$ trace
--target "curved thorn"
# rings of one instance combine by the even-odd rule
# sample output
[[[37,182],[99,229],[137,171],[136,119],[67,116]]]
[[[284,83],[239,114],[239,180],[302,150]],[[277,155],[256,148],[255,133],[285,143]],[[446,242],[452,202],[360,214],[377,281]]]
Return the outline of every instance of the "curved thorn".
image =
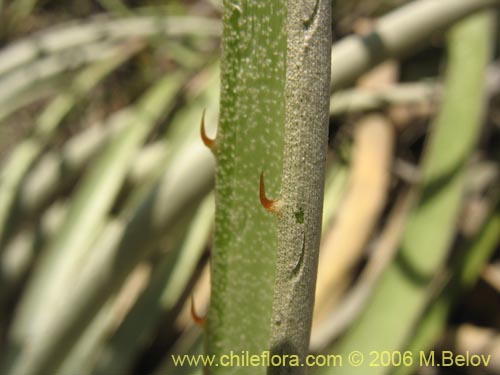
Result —
[[[277,201],[271,200],[266,197],[264,179],[264,173],[262,170],[260,177],[260,201],[263,207],[268,211],[273,213],[277,212]]]
[[[191,316],[193,320],[198,326],[202,327],[205,325],[206,321],[206,317],[201,316],[197,314],[194,303],[194,298],[195,297],[191,296]]]
[[[208,148],[212,150],[214,148],[215,140],[210,138],[206,135],[205,122],[205,110],[204,108],[201,121],[200,130],[201,138],[203,142]]]

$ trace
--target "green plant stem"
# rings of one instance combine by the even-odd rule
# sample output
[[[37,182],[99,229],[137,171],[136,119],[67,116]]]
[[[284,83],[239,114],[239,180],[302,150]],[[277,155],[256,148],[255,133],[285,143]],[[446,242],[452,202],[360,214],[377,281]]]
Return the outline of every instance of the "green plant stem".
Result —
[[[328,0],[315,0],[298,2],[289,0],[287,12],[287,47],[285,101],[286,108],[282,181],[277,216],[278,226],[277,263],[274,295],[270,346],[272,353],[282,355],[297,355],[303,364],[308,353],[321,229],[326,153],[327,148],[330,71],[331,27],[331,6]],[[305,374],[305,367],[285,367],[271,367],[270,374]]]
[[[286,44],[284,30],[286,4],[285,0],[271,1],[254,0],[248,1],[224,1],[221,73],[221,95],[220,118],[214,152],[217,160],[216,175],[216,209],[214,246],[211,259],[212,281],[211,299],[206,330],[206,349],[208,354],[219,356],[233,352],[247,351],[251,354],[260,354],[268,348],[272,301],[272,290],[274,275],[276,241],[275,222],[259,205],[259,174],[265,169],[268,192],[277,191],[281,169],[284,114],[284,93]],[[211,374],[265,374],[265,368],[234,367],[214,367],[206,369]]]

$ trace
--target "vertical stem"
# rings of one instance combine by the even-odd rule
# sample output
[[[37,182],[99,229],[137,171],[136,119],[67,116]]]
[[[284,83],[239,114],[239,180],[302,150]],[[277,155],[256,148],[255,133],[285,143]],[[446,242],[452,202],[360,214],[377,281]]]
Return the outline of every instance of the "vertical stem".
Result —
[[[206,343],[207,354],[214,355],[219,358],[232,352],[239,354],[243,351],[259,355],[268,348],[272,303],[275,262],[276,228],[275,220],[261,208],[259,201],[259,175],[262,170],[266,170],[266,180],[271,192],[277,191],[282,164],[286,43],[284,29],[286,0],[224,0],[221,76],[221,100],[219,128],[213,150],[217,160],[216,177],[216,208],[214,249],[211,257],[212,275],[212,291],[208,319]],[[206,370],[212,374],[233,373],[253,375],[266,372],[265,367],[239,367],[212,366]]]
[[[271,335],[271,349],[273,354],[285,355],[296,355],[303,364],[308,351],[311,325],[321,228],[326,151],[327,146],[330,70],[331,28],[331,5],[329,0],[288,0],[287,19],[287,44],[285,124],[285,136],[282,183],[278,217],[277,265],[274,296]],[[290,367],[286,365],[269,369],[272,374],[301,374],[305,372],[306,367]]]

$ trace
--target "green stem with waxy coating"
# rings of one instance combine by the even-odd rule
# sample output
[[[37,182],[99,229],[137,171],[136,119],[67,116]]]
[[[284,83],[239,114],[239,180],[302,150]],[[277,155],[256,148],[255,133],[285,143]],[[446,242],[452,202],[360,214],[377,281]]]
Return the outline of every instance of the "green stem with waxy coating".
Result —
[[[216,176],[216,210],[214,248],[211,255],[212,285],[211,299],[206,330],[206,354],[218,356],[244,352],[259,355],[268,348],[272,305],[276,241],[276,227],[274,218],[263,209],[259,202],[259,174],[264,170],[266,174],[266,182],[271,196],[276,195],[281,168],[283,136],[285,67],[286,45],[284,26],[286,11],[286,1],[234,0],[224,2],[221,74],[221,95],[220,118],[216,141],[213,150],[217,161]],[[233,367],[213,366],[206,369],[210,374],[265,374],[265,367]]]

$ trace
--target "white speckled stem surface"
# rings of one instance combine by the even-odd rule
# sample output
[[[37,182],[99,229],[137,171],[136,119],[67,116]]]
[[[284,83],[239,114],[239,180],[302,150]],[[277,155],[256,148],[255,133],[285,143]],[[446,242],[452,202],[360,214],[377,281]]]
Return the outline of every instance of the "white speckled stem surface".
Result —
[[[211,257],[212,275],[212,288],[206,335],[206,353],[218,356],[246,352],[259,355],[268,348],[272,305],[276,247],[276,218],[264,210],[259,201],[259,178],[261,171],[265,172],[267,193],[273,198],[278,195],[283,152],[285,68],[286,46],[284,24],[286,9],[286,0],[233,0],[224,2],[222,49],[220,121],[214,153],[217,161],[216,176],[216,209],[214,245]],[[265,374],[266,367],[238,367],[235,362],[232,367],[214,366],[204,369],[211,374]]]

